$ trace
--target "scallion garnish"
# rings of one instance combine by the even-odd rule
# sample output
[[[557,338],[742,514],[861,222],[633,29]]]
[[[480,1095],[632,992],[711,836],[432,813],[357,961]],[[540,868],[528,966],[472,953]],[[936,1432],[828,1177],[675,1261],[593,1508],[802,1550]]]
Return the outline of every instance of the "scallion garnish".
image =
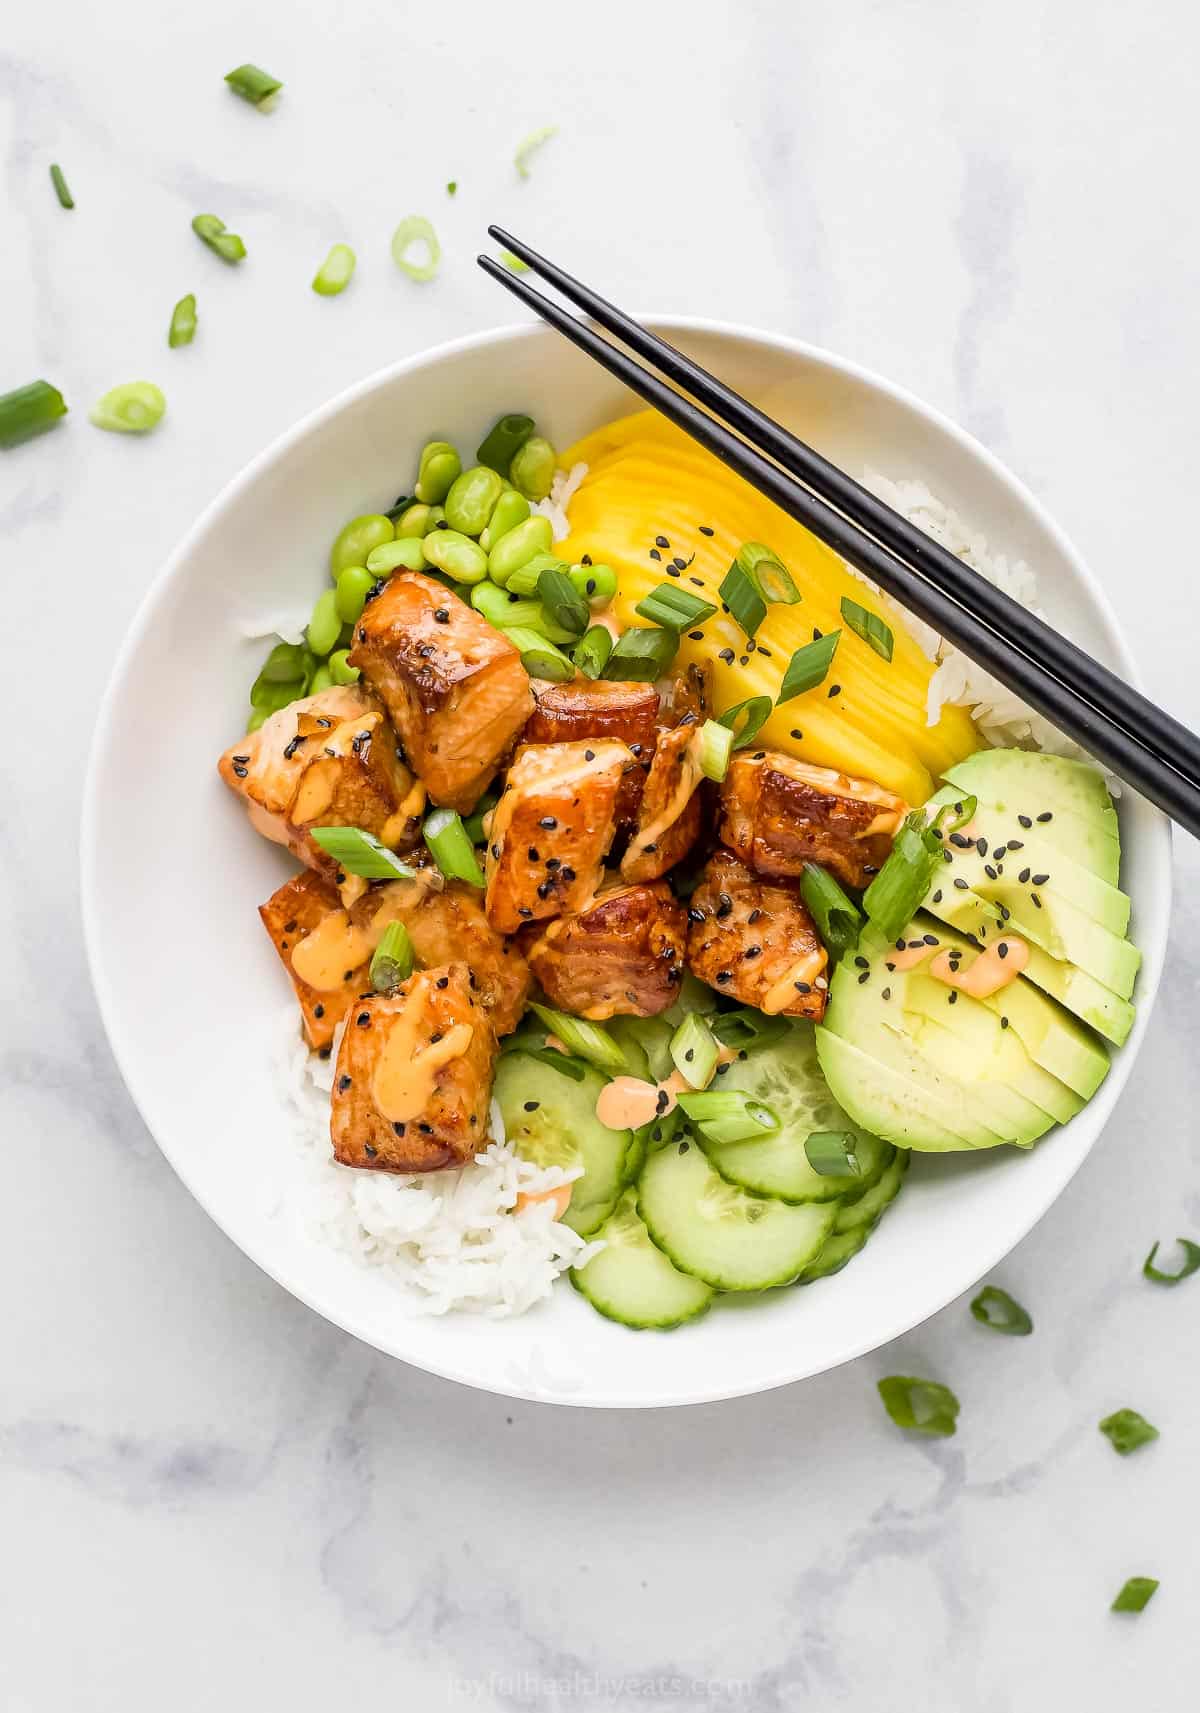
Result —
[[[837,629],[799,648],[793,654],[784,674],[775,705],[784,703],[818,686],[825,680],[840,641],[841,632]]]
[[[982,1289],[970,1303],[970,1312],[977,1321],[1005,1335],[1024,1336],[1033,1331],[1033,1322],[1028,1312],[1005,1291],[997,1287],[987,1286]]]
[[[754,696],[737,703],[718,717],[718,723],[731,729],[735,735],[732,748],[736,750],[746,747],[753,742],[761,728],[772,712],[773,705],[770,696]],[[742,722],[740,730],[737,723],[740,718]]]
[[[825,869],[808,862],[801,877],[801,891],[804,902],[813,918],[821,939],[834,961],[858,944],[862,914],[834,878]]]
[[[970,823],[978,809],[978,798],[971,794],[956,802],[941,806],[931,825],[931,831],[941,834],[946,837],[960,831]]]
[[[740,1091],[705,1090],[678,1094],[678,1105],[707,1138],[719,1144],[731,1144],[775,1135],[780,1126],[780,1118],[771,1107],[748,1096]]]
[[[669,1046],[670,1054],[677,1070],[694,1091],[705,1089],[713,1077],[719,1057],[719,1045],[706,1019],[698,1013],[690,1013],[679,1026],[672,1037]]]
[[[535,422],[530,416],[519,413],[509,413],[499,418],[478,446],[476,455],[477,463],[492,469],[507,479],[512,459],[534,432]]]
[[[202,241],[228,264],[236,264],[246,257],[246,247],[241,237],[228,231],[220,218],[211,214],[201,214],[194,217],[191,223],[193,230]]]
[[[75,203],[67,184],[61,168],[58,164],[52,164],[49,170],[53,186],[60,206],[67,210],[74,209]]]
[[[1145,1278],[1162,1285],[1175,1286],[1200,1269],[1200,1245],[1186,1238],[1180,1237],[1175,1240],[1184,1253],[1184,1261],[1177,1271],[1171,1272],[1158,1269],[1154,1264],[1159,1248],[1159,1242],[1155,1242],[1143,1265],[1143,1274]]]
[[[485,842],[486,836],[483,822],[495,807],[498,800],[498,794],[494,791],[488,791],[477,803],[471,814],[463,820],[464,827],[473,845],[479,845]]]
[[[177,348],[191,343],[195,335],[197,323],[195,294],[187,294],[176,303],[171,316],[168,335],[169,348]]]
[[[548,1033],[556,1037],[569,1051],[610,1075],[627,1074],[629,1067],[622,1050],[614,1038],[599,1025],[557,1010],[534,1001],[530,1007],[544,1025]]]
[[[891,852],[863,896],[863,908],[869,920],[879,929],[885,940],[894,941],[908,925],[929,889],[936,857],[927,836],[906,820],[897,833]]]
[[[533,131],[522,140],[518,146],[514,158],[514,164],[519,175],[523,178],[529,178],[529,162],[532,155],[547,141],[556,134],[557,126],[546,126]]]
[[[760,543],[750,542],[742,545],[720,586],[721,597],[748,638],[752,638],[765,618],[768,605],[775,603],[794,604],[802,598],[786,567],[772,550]]]
[[[658,585],[635,606],[635,612],[650,623],[681,631],[700,625],[717,612],[717,605],[698,597],[670,582],[665,582]]]
[[[529,271],[528,264],[512,252],[503,248],[500,253],[501,261],[514,273],[521,273]]]
[[[566,574],[568,569],[566,562],[549,552],[541,552],[533,555],[526,563],[510,573],[507,582],[503,585],[505,592],[518,596],[530,596],[536,593],[541,572],[546,569],[556,569]]]
[[[862,1175],[862,1169],[855,1148],[855,1137],[851,1132],[811,1132],[805,1140],[805,1152],[810,1165],[820,1175],[841,1178],[854,1178]]]
[[[389,923],[372,957],[369,968],[369,977],[372,987],[379,992],[389,991],[404,982],[413,972],[415,957],[413,945],[407,929],[402,922],[394,921]]]
[[[954,1393],[941,1383],[910,1376],[888,1376],[877,1383],[881,1398],[889,1416],[897,1426],[931,1435],[950,1436],[955,1433],[960,1404]]]
[[[785,1036],[790,1026],[782,1016],[768,1015],[750,1006],[713,1014],[709,1019],[712,1032],[723,1045],[737,1051],[750,1051],[773,1044]]]
[[[650,628],[634,627],[624,632],[613,648],[601,672],[602,677],[609,680],[652,682],[663,676],[673,661],[679,645],[678,632],[658,627]]]
[[[574,649],[573,656],[577,670],[593,680],[601,677],[613,648],[613,640],[611,634],[605,626],[597,625],[589,628]]]
[[[312,670],[315,663],[314,656],[304,643],[287,643],[281,641],[272,647],[259,675],[263,681],[271,683],[288,683],[303,678]]]
[[[894,635],[889,626],[874,612],[843,596],[840,602],[840,610],[845,623],[877,653],[886,661],[892,661],[894,646]]]
[[[312,281],[312,290],[321,296],[339,295],[350,282],[356,267],[356,258],[354,250],[344,243],[336,243],[331,248]]]
[[[1115,1612],[1141,1613],[1160,1586],[1158,1579],[1141,1576],[1128,1578],[1115,1598],[1110,1609]]]
[[[571,659],[538,631],[519,625],[505,628],[504,633],[520,652],[523,665],[530,676],[552,682],[565,682],[574,677],[575,669]]]
[[[590,609],[585,598],[579,594],[566,571],[556,566],[547,566],[538,573],[537,594],[551,622],[576,636],[581,636],[588,627],[590,620]]]
[[[588,1066],[578,1058],[547,1047],[534,1044],[528,1037],[509,1036],[500,1046],[501,1055],[510,1052],[519,1052],[549,1066],[561,1074],[576,1082],[582,1081]]]
[[[479,888],[485,887],[485,879],[470,837],[459,814],[452,809],[438,808],[427,815],[422,828],[423,839],[438,867],[447,879],[457,879]]]
[[[60,390],[41,379],[0,396],[0,447],[11,448],[53,427],[69,411]]]
[[[446,191],[448,195],[452,196],[456,195],[458,187],[457,181],[453,180],[447,182],[446,187]]]
[[[1130,1408],[1122,1408],[1099,1422],[1099,1431],[1107,1437],[1117,1453],[1125,1456],[1159,1437],[1159,1431],[1138,1412]]]
[[[107,431],[135,434],[143,434],[152,431],[161,420],[166,410],[166,400],[161,390],[153,383],[141,381],[119,385],[108,392],[92,407],[89,417],[93,424]]]
[[[283,87],[283,83],[252,64],[243,64],[224,76],[225,80],[234,92],[253,105],[260,107]]]
[[[316,844],[345,871],[367,879],[393,880],[415,878],[416,871],[370,833],[360,828],[332,826],[309,828],[310,835]]]
[[[391,241],[391,250],[394,261],[409,277],[418,282],[426,282],[434,277],[440,264],[441,248],[432,224],[424,216],[414,216],[404,218],[396,228]],[[425,245],[426,260],[422,262],[410,260],[409,249],[416,245]]]
[[[708,718],[699,729],[697,739],[700,768],[705,777],[719,783],[726,777],[733,747],[733,730],[717,721]]]

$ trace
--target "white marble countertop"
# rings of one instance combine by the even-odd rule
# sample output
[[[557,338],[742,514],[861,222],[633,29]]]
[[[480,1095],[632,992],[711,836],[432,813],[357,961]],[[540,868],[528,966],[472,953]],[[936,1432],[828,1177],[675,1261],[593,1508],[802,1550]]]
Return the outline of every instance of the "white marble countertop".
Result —
[[[644,1705],[996,1713],[1058,1706],[1179,1708],[1194,1704],[1199,1284],[1156,1292],[1138,1274],[1151,1240],[1199,1229],[1196,849],[1179,839],[1180,902],[1166,983],[1148,1042],[1103,1144],[1000,1276],[1038,1320],[1032,1340],[1002,1340],[973,1325],[963,1300],[889,1350],[799,1387],[719,1406],[628,1416],[513,1403],[450,1386],[374,1354],[317,1319],[258,1272],[193,1204],[149,1139],[113,1068],[84,972],[77,908],[77,808],[93,715],[118,641],[155,570],[192,518],[243,462],[307,409],[392,357],[511,316],[471,261],[487,218],[509,219],[631,303],[753,322],[829,345],[905,383],[981,435],[1048,503],[1103,579],[1154,691],[1185,719],[1200,720],[1190,499],[1195,487],[1197,323],[1195,9],[1061,0],[1003,8],[721,0],[520,11],[466,0],[442,13],[370,0],[324,12],[230,0],[183,6],[9,8],[0,53],[2,390],[44,373],[73,403],[69,425],[0,465],[6,714],[38,740],[5,745],[3,862],[4,1350],[0,1435],[5,1550],[0,1665],[4,1713],[265,1707],[580,1708]],[[882,1414],[873,1381],[887,1370],[947,1377],[965,1404],[957,1439],[912,1444]],[[101,390],[140,375],[168,391],[168,422],[146,443],[97,433],[85,414]],[[397,279],[386,246],[399,216],[431,212],[447,252],[437,285],[418,293]],[[261,118],[224,91],[221,74],[247,57],[287,80],[278,112]],[[199,209],[215,209],[251,246],[245,268],[224,271],[187,229]],[[1158,1423],[1161,1442],[1118,1461],[1094,1424],[1127,1403]],[[336,304],[314,298],[307,283],[330,242],[356,245],[360,275]],[[1130,1573],[1160,1576],[1162,1592],[1140,1620],[1112,1618],[1107,1603]],[[201,334],[188,352],[164,348],[170,305],[187,289],[198,294]],[[510,164],[517,139],[545,122],[562,127],[522,184]],[[46,178],[62,162],[79,206],[63,214]]]

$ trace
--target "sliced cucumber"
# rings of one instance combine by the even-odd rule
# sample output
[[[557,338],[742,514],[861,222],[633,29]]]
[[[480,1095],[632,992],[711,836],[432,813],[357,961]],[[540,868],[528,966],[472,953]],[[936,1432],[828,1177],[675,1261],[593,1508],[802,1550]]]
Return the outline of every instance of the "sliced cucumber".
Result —
[[[875,1185],[853,1201],[844,1201],[837,1206],[834,1227],[835,1233],[846,1233],[857,1229],[872,1228],[882,1214],[898,1194],[910,1162],[910,1154],[906,1149],[895,1149],[894,1157]]]
[[[809,1135],[819,1131],[841,1131],[854,1136],[854,1148],[867,1183],[873,1183],[887,1164],[881,1140],[856,1125],[834,1099],[819,1065],[812,1023],[793,1023],[786,1037],[775,1045],[751,1050],[746,1058],[735,1061],[713,1084],[722,1091],[739,1091],[770,1106],[781,1119],[781,1129],[767,1140],[721,1145],[700,1138],[700,1144],[717,1173],[731,1184],[790,1203],[833,1201],[851,1188],[867,1187],[863,1179],[851,1180],[819,1174],[809,1162],[804,1146]]]
[[[582,1267],[571,1270],[572,1284],[601,1315],[633,1329],[665,1329],[676,1327],[705,1313],[715,1294],[708,1284],[677,1269],[662,1250],[654,1245],[636,1209],[635,1192],[627,1190],[596,1234],[606,1247]]]
[[[723,1181],[696,1144],[683,1141],[649,1154],[638,1188],[637,1208],[655,1244],[664,1251],[675,1266],[720,1290],[753,1291],[793,1282],[817,1254],[833,1226],[835,1204],[811,1203],[797,1206],[753,1196]]]
[[[583,1176],[573,1183],[571,1201],[563,1221],[581,1235],[592,1235],[612,1211],[625,1185],[633,1138],[630,1130],[613,1130],[599,1122],[595,1112],[596,1101],[605,1085],[605,1077],[590,1067],[578,1083],[520,1051],[501,1056],[496,1074],[495,1097],[499,1104],[508,1142],[521,1157],[539,1166],[583,1167]]]
[[[674,1068],[670,1055],[669,1047],[674,1030],[663,1016],[645,1018],[620,1017],[612,1019],[607,1026],[618,1040],[632,1061],[635,1055],[647,1065],[647,1072],[637,1071],[638,1075],[646,1074],[650,1080],[659,1081],[669,1076]]]
[[[807,1284],[839,1272],[866,1244],[874,1227],[870,1225],[862,1225],[845,1232],[833,1231],[814,1260],[804,1271],[796,1283]]]

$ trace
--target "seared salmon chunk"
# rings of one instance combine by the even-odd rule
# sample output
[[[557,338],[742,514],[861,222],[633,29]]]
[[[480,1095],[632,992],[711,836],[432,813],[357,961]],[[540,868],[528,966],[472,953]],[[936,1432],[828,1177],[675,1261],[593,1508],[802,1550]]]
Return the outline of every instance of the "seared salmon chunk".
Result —
[[[332,956],[334,937],[325,925],[338,919],[349,927],[335,884],[315,872],[303,871],[281,886],[259,910],[263,924],[291,980],[299,1002],[305,1036],[313,1050],[328,1052],[338,1023],[343,1019],[357,989],[351,982],[363,985],[363,968],[346,968],[343,959],[335,988],[328,987],[324,968],[319,968],[310,948],[308,955],[299,949],[315,935],[314,946],[323,945]],[[304,977],[304,970],[317,974],[319,986]],[[293,961],[299,951],[299,966]]]
[[[352,1005],[338,1054],[332,1094],[331,1135],[335,1159],[345,1165],[401,1173],[416,1173],[465,1164],[486,1146],[496,1041],[487,1013],[471,989],[468,966],[454,962],[419,971],[388,995],[369,995]]]
[[[524,732],[524,741],[538,744],[606,737],[625,742],[638,765],[630,768],[622,780],[615,811],[618,833],[631,831],[636,822],[643,787],[655,747],[660,704],[657,688],[651,684],[588,679],[582,676],[566,684],[552,684],[537,679],[533,683],[535,710]]]
[[[514,644],[440,582],[419,572],[395,574],[364,607],[349,660],[379,693],[403,743],[406,755],[435,803],[466,813],[474,806],[533,709],[529,678]]]
[[[402,920],[408,931],[418,964],[429,966],[448,961],[462,962],[469,968],[472,991],[487,1011],[497,1036],[513,1032],[525,1009],[531,984],[530,969],[518,945],[497,931],[487,920],[479,890],[463,882],[450,881],[440,890],[422,890],[419,882],[395,881],[378,889],[390,919]],[[369,901],[364,900],[354,911],[362,911]]]
[[[651,885],[617,886],[602,892],[588,908],[525,931],[524,940],[530,966],[554,1007],[586,1019],[601,1020],[620,1014],[647,1018],[668,1008],[677,997],[683,974],[687,923],[685,910],[664,881]]]
[[[582,909],[595,893],[615,829],[615,803],[625,769],[635,764],[626,745],[610,738],[591,741],[522,746],[509,770],[505,790],[493,811],[488,834],[485,906],[489,922],[501,933],[513,933],[527,923]]]
[[[821,1020],[827,1004],[827,956],[796,883],[761,880],[730,852],[718,849],[710,859],[690,900],[687,960],[691,972],[722,994],[769,1013]]]
[[[883,864],[909,806],[901,799],[877,784],[802,762],[777,752],[761,751],[734,757],[722,786],[720,838],[759,874],[778,878],[799,876],[808,861],[826,868],[845,885],[862,889]]]
[[[698,728],[689,724],[660,733],[654,755],[643,789],[637,822],[620,865],[621,878],[631,882],[651,881],[663,875],[686,855],[698,837],[701,823],[701,801],[696,791],[703,777],[697,747]]]

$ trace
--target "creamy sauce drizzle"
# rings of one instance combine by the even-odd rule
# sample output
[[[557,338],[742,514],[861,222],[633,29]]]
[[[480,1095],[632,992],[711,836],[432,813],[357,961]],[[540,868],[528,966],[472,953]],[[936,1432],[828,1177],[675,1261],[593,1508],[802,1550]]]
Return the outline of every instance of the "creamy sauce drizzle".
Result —
[[[606,1084],[597,1099],[595,1111],[600,1122],[612,1129],[636,1129],[672,1111],[677,1104],[679,1094],[691,1091],[694,1086],[677,1070],[658,1083],[631,1076],[619,1076]],[[721,1046],[716,1061],[718,1065],[732,1063],[738,1056],[732,1048]]]
[[[762,998],[760,1008],[764,1013],[774,1015],[785,1010],[790,1003],[802,996],[798,994],[796,986],[798,982],[814,987],[818,977],[828,965],[828,955],[823,947],[818,947],[796,963],[776,982],[770,987]]]
[[[414,881],[399,881],[386,887],[380,905],[368,923],[354,923],[346,909],[332,911],[308,934],[297,942],[291,955],[292,969],[298,977],[315,990],[328,992],[344,988],[346,972],[360,969],[372,955],[389,924],[395,920],[404,920],[419,904],[427,889],[422,879]]]
[[[703,776],[700,760],[701,731],[697,728],[691,732],[688,743],[680,755],[678,778],[667,804],[649,823],[639,826],[621,863],[621,873],[631,872],[650,847],[656,846],[684,812]],[[666,739],[659,742],[659,751],[663,749]]]
[[[372,1097],[377,1110],[388,1122],[405,1122],[416,1118],[428,1107],[436,1088],[438,1073],[447,1063],[465,1054],[474,1034],[473,1026],[465,1023],[454,1024],[438,1041],[417,1045],[427,1022],[426,1017],[431,989],[427,976],[412,977],[404,1007],[388,1032],[376,1062],[372,1078]]]
[[[1017,978],[1029,963],[1030,949],[1025,940],[1010,936],[999,940],[965,964],[947,948],[940,949],[920,943],[889,951],[886,962],[895,971],[909,971],[929,961],[928,974],[935,979],[976,999],[986,999],[1001,991]]]

